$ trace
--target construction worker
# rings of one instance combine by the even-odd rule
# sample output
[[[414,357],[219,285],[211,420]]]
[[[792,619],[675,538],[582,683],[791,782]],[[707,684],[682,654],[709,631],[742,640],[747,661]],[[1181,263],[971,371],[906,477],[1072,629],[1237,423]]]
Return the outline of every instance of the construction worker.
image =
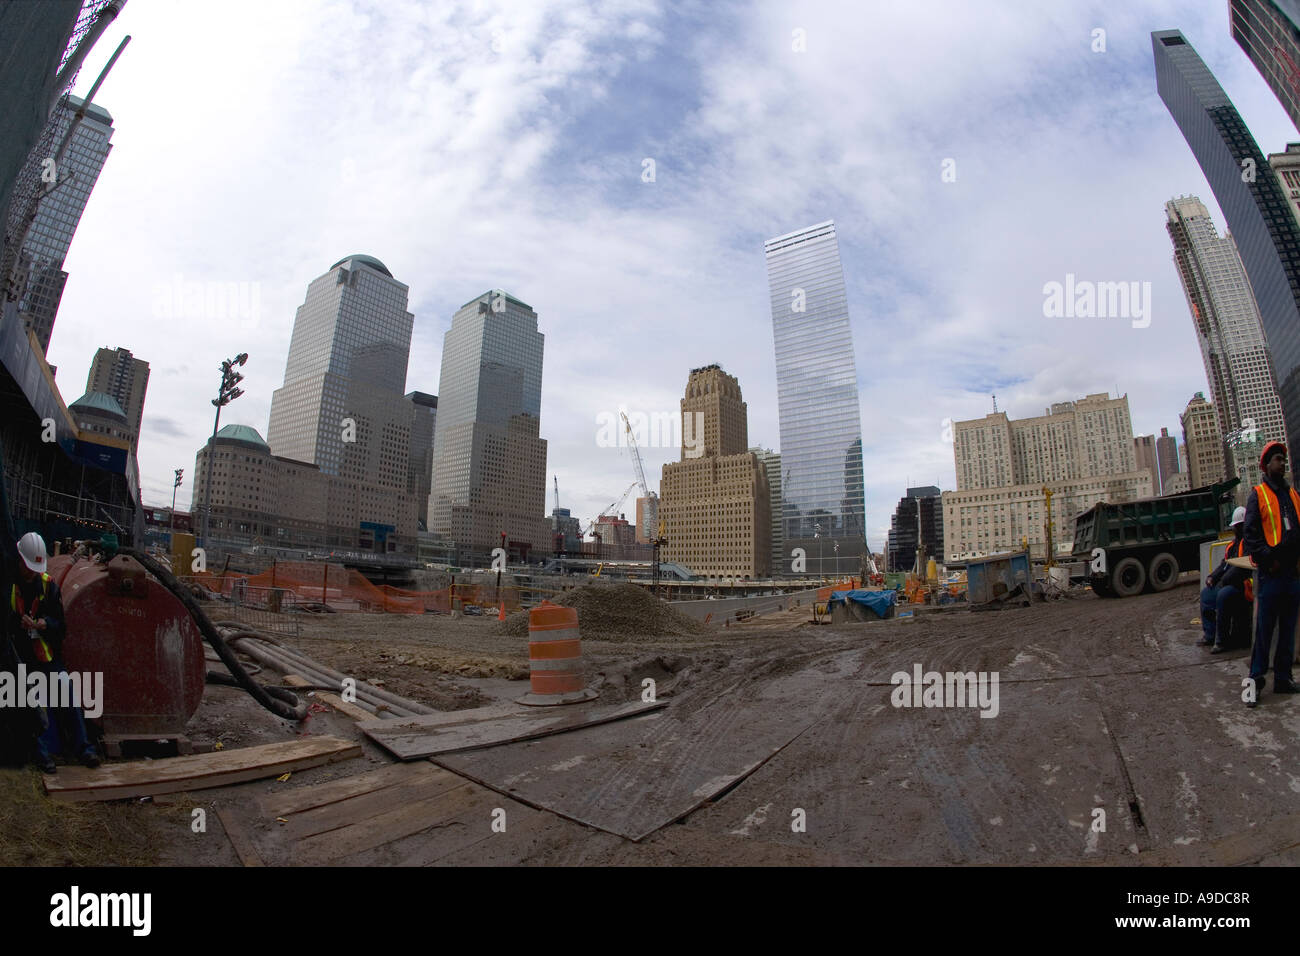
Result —
[[[1221,562],[1208,578],[1200,598],[1204,645],[1211,647],[1211,654],[1221,654],[1226,648],[1225,642],[1226,632],[1233,615],[1240,609],[1243,601],[1248,604],[1253,601],[1252,573],[1248,570],[1228,564],[1228,559],[1245,557],[1244,526],[1246,511],[1245,507],[1236,507],[1229,525],[1234,533],[1234,540],[1228,547]]]
[[[47,572],[48,557],[44,540],[39,534],[32,532],[23,536],[18,543],[20,580],[11,584],[9,628],[19,657],[29,672],[39,670],[48,675],[47,687],[52,687],[54,678],[67,671],[61,654],[66,628],[60,590]],[[61,730],[72,738],[73,746],[85,765],[95,767],[101,762],[98,754],[88,741],[83,717],[79,706],[44,707],[48,720],[48,731],[37,736],[35,744],[35,761],[45,773],[56,773],[56,768],[50,748],[58,745]]]
[[[1255,693],[1246,706],[1255,707],[1264,690],[1271,643],[1275,626],[1278,631],[1277,649],[1273,659],[1274,692],[1285,694],[1300,692],[1292,677],[1296,625],[1300,614],[1300,579],[1297,575],[1297,563],[1300,559],[1300,495],[1284,481],[1288,451],[1282,442],[1271,441],[1264,448],[1259,462],[1265,477],[1247,498],[1244,534],[1247,553],[1257,568],[1256,607],[1256,624],[1249,676],[1254,681]]]

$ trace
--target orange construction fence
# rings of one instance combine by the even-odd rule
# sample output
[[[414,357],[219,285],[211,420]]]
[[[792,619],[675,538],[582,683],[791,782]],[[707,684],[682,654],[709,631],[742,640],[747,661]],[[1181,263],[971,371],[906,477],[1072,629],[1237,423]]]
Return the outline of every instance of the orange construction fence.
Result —
[[[282,589],[291,596],[289,603],[324,604],[337,611],[380,612],[414,614],[451,611],[453,597],[465,605],[498,606],[496,588],[492,585],[457,584],[449,588],[424,591],[403,589],[385,585],[375,585],[359,572],[342,566],[307,562],[278,562],[269,569],[257,574],[207,572],[185,578],[230,598],[239,589]],[[520,609],[519,589],[502,586],[499,600],[508,612]]]

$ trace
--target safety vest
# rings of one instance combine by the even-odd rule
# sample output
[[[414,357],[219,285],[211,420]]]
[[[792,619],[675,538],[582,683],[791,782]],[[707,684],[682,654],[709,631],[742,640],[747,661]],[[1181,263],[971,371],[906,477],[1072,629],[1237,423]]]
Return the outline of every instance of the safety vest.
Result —
[[[43,662],[51,662],[53,658],[52,652],[46,641],[38,636],[32,638],[34,652],[38,661]],[[11,594],[11,609],[20,615],[28,613],[16,582],[12,587]],[[33,602],[30,616],[35,617],[38,611],[42,599],[48,596],[48,588],[50,577],[48,573],[41,574],[42,592]]]
[[[1243,538],[1230,543],[1225,553],[1225,560],[1236,557],[1245,557],[1245,545],[1244,538]],[[1253,578],[1247,578],[1244,583],[1244,596],[1247,601],[1253,601]]]
[[[1260,510],[1261,522],[1266,542],[1271,547],[1277,547],[1282,536],[1282,514],[1281,505],[1275,491],[1266,483],[1261,483],[1254,488]],[[1300,518],[1300,497],[1293,487],[1289,491],[1295,514]]]

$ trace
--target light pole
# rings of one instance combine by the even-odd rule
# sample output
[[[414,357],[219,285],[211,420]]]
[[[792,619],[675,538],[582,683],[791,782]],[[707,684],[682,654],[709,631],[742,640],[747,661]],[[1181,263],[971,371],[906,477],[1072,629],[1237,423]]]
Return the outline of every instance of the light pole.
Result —
[[[816,522],[814,526],[815,530],[815,537],[819,543],[819,563],[818,572],[819,578],[824,579],[823,546],[820,535],[821,527],[820,522]]]
[[[175,525],[175,506],[177,490],[182,485],[183,469],[175,469],[174,474],[173,501],[170,518],[170,530],[174,535]]]
[[[242,373],[234,372],[234,367],[244,365],[248,358],[248,353],[240,353],[236,358],[223,361],[221,365],[222,379],[217,398],[211,400],[216,409],[213,433],[208,449],[205,485],[203,525],[202,529],[203,547],[208,547],[212,472],[215,449],[215,439],[218,429],[221,408],[241,396],[244,391],[236,386],[243,378]]]
[[[838,541],[833,541],[833,548],[835,556],[836,572],[837,579],[840,577],[838,551]]]

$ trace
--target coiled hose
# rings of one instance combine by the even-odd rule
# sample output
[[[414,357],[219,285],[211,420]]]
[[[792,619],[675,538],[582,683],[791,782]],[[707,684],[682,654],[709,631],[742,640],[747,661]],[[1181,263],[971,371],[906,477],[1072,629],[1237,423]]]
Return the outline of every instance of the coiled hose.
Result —
[[[308,704],[291,691],[278,687],[260,685],[248,673],[195,598],[174,576],[170,571],[145,552],[130,547],[120,547],[116,552],[137,561],[166,588],[178,598],[194,620],[200,631],[233,677],[235,683],[250,694],[257,702],[277,716],[298,723],[307,717]]]

